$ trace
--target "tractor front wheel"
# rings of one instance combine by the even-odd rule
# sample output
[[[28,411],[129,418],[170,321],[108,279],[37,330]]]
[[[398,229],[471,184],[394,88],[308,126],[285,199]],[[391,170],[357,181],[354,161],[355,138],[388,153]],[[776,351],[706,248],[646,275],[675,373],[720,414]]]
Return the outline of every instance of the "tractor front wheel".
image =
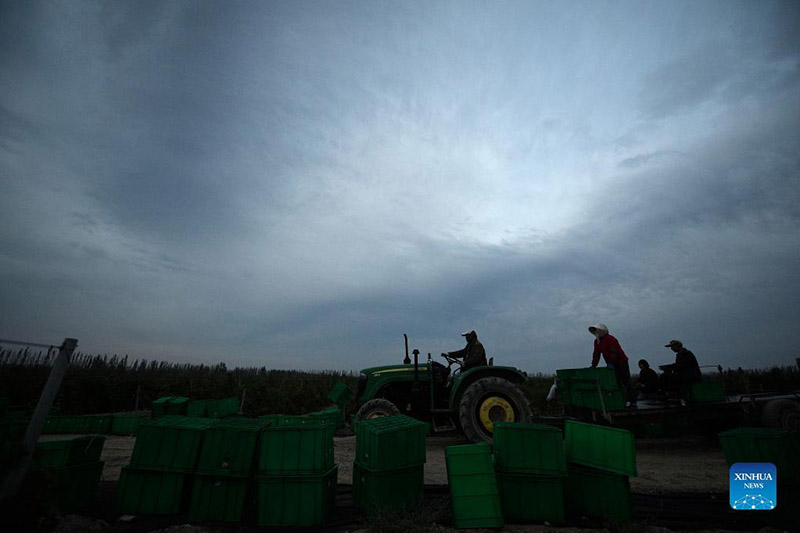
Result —
[[[358,410],[356,414],[356,420],[362,420],[398,414],[399,410],[396,405],[387,399],[379,398],[375,398],[364,403]]]
[[[508,422],[529,422],[532,417],[532,412],[528,402],[521,390],[508,380],[495,377],[487,377],[476,381],[468,387],[462,396],[459,406],[459,417],[463,434],[470,442],[492,441],[494,423],[503,421]]]

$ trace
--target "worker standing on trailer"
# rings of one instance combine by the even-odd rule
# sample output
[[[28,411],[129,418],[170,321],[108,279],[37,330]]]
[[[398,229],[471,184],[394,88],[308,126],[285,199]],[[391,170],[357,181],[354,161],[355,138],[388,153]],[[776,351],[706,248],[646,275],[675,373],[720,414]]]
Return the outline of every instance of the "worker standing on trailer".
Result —
[[[625,390],[628,400],[626,406],[630,408],[636,408],[636,393],[632,386],[628,358],[617,339],[608,333],[608,327],[604,324],[599,323],[588,327],[589,332],[595,336],[593,353],[591,366],[596,367],[599,361],[601,354],[608,368],[614,369],[618,384]]]
[[[464,358],[463,370],[478,366],[483,366],[487,365],[486,353],[483,345],[478,339],[477,334],[474,330],[470,330],[461,334],[466,338],[467,344],[463,349],[452,352],[447,352],[443,354],[456,359]]]

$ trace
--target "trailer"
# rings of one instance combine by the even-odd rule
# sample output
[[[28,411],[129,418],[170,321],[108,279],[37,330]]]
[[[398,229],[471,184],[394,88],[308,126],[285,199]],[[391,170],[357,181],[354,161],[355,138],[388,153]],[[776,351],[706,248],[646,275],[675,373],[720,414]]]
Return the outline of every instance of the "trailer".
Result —
[[[792,430],[800,430],[800,390],[734,395],[726,395],[720,382],[708,381],[696,384],[682,397],[668,401],[660,400],[639,400],[637,408],[632,409],[624,407],[624,396],[617,383],[612,370],[600,368],[558,370],[556,382],[566,418],[630,429],[658,432],[684,429],[713,436],[726,429],[741,426],[757,426],[776,427]],[[559,423],[556,419],[539,419],[545,423]]]

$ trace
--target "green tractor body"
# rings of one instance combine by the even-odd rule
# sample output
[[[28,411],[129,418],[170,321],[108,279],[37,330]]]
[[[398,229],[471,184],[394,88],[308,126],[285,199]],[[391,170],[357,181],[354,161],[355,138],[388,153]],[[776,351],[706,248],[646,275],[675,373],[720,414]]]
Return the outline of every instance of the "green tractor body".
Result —
[[[407,364],[382,366],[363,369],[360,374],[356,399],[359,407],[356,420],[402,413],[430,423],[434,433],[458,430],[471,442],[491,441],[494,421],[529,422],[533,414],[525,397],[517,385],[527,379],[524,373],[513,367],[497,366],[480,366],[461,371],[451,372],[451,367],[457,361],[450,359],[450,367],[431,360],[421,363],[417,361],[419,352],[415,350],[413,363],[406,357]]]

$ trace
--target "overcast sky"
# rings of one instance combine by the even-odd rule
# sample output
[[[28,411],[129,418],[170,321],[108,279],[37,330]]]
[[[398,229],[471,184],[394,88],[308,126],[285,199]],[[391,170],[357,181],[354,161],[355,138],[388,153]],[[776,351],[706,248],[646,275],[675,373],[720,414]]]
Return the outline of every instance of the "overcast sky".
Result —
[[[592,323],[605,322],[633,360],[673,361],[665,342],[679,338],[706,364],[751,368],[795,363],[800,345],[800,2],[598,1],[444,2],[440,1],[36,2],[5,0],[0,8],[0,338],[59,344],[66,336],[79,339],[79,351],[172,361],[290,369],[354,369],[402,361],[404,332],[423,354],[461,349],[463,330],[475,328],[495,362],[538,373],[590,364]]]

